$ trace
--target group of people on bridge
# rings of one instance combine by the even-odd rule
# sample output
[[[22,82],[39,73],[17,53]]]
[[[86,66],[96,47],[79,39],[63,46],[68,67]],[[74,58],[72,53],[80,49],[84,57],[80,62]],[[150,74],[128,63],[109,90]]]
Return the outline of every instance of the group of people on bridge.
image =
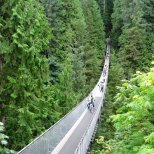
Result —
[[[94,108],[95,107],[94,102],[95,101],[93,96],[92,93],[89,95],[89,98],[87,106],[90,111],[91,111],[91,106]],[[109,52],[109,48],[108,47],[110,44],[110,37],[106,39],[106,55],[105,59],[108,59],[110,55]],[[103,94],[104,88],[105,80],[104,78],[102,82],[101,80],[100,83],[98,85],[100,92],[102,92]],[[103,71],[103,77],[106,78],[105,77],[107,73],[107,65],[105,64]]]

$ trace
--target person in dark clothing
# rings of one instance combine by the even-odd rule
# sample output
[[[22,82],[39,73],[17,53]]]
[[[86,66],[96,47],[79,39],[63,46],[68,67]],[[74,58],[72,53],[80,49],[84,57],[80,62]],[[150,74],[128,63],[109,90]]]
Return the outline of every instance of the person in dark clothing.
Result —
[[[106,58],[105,56],[106,59],[109,58],[109,50],[107,48],[106,54]]]
[[[91,93],[90,100],[88,100],[88,104],[87,105],[88,109],[90,109],[90,105],[92,105],[94,109],[95,105],[94,104],[94,99]]]
[[[107,58],[109,58],[109,52],[107,50],[106,57]]]
[[[103,92],[104,87],[105,79],[104,80],[100,82],[98,86],[99,86],[100,92]]]
[[[104,78],[106,76],[107,66],[107,65],[104,66],[103,74]]]

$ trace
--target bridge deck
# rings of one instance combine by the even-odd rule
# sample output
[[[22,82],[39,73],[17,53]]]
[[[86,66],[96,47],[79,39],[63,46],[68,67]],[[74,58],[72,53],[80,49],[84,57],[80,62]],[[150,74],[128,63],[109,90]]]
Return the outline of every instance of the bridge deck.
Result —
[[[92,113],[88,110],[86,110],[86,112],[84,116],[85,117],[80,117],[82,118],[79,124],[78,125],[78,126],[74,131],[69,138],[65,143],[61,150],[57,153],[60,154],[73,154],[77,147],[77,146],[85,132],[89,125],[92,119],[94,114],[98,107],[98,98],[94,98],[96,99],[95,105],[95,109]]]

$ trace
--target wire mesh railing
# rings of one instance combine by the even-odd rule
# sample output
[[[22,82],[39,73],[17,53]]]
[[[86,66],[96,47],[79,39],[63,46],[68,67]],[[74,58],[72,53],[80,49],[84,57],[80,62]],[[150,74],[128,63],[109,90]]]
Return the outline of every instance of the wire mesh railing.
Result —
[[[19,152],[17,153],[20,154],[50,154],[57,145],[61,140],[74,124],[80,116],[85,109],[86,105],[86,99],[84,99],[77,107],[70,112],[58,122],[46,131],[40,136],[37,138],[31,143]]]
[[[86,129],[85,132],[83,136],[80,141],[80,142],[77,147],[74,153],[75,154],[86,154],[88,150],[89,144],[90,146],[91,139],[93,135],[93,133],[95,129],[97,122],[98,119],[100,115],[101,109],[101,108],[103,105],[103,100],[105,97],[106,90],[108,78],[109,61],[109,59],[110,58],[106,57],[107,58],[105,62],[105,63],[104,67],[105,65],[107,66],[106,71],[105,80],[106,80],[104,87],[103,94],[102,92],[102,97],[100,97],[98,101],[99,101],[99,108],[98,106],[96,113],[95,111],[94,118],[93,116],[91,123],[90,121],[90,125],[87,127],[87,131]],[[107,48],[108,52],[110,52],[110,48],[109,47]],[[105,79],[103,78],[101,77],[99,81],[102,81],[100,80]],[[104,75],[102,72],[102,76]],[[103,70],[104,72],[104,69]]]

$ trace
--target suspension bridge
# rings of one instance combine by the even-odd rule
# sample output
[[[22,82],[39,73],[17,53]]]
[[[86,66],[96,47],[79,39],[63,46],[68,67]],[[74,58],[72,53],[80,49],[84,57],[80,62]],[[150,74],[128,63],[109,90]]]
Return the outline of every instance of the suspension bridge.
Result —
[[[20,151],[19,150],[18,154],[86,154],[90,145],[92,139],[98,123],[98,121],[100,118],[101,111],[105,97],[106,90],[108,78],[109,62],[110,50],[110,46],[108,42],[106,50],[106,55],[104,65],[101,76],[98,82],[90,94],[94,97],[95,103],[94,101],[95,106],[93,112],[90,112],[87,107],[87,104],[89,100],[89,96],[88,96],[79,104],[71,111],[56,123],[47,130],[41,135],[38,137],[32,142]]]

